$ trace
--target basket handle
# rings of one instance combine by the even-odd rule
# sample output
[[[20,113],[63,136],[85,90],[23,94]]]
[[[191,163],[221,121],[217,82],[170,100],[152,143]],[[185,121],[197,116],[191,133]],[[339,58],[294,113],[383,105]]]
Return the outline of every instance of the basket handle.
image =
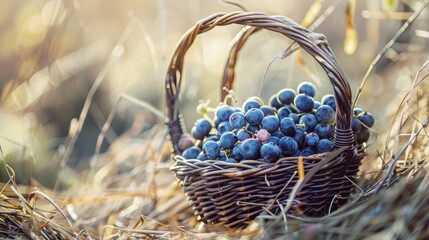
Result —
[[[184,58],[187,51],[194,41],[197,35],[208,31],[217,26],[236,24],[266,29],[271,31],[280,33],[296,42],[316,60],[326,72],[331,83],[332,84],[337,105],[334,145],[338,147],[345,146],[352,146],[354,141],[351,126],[351,90],[349,85],[332,52],[324,35],[312,32],[293,21],[284,17],[277,17],[255,12],[240,12],[218,13],[201,20],[184,34],[177,45],[167,69],[165,81],[167,112],[169,131],[174,153],[180,153],[177,144],[184,130],[182,119],[178,105],[178,96],[181,88],[183,73]],[[242,41],[241,46],[246,41]]]

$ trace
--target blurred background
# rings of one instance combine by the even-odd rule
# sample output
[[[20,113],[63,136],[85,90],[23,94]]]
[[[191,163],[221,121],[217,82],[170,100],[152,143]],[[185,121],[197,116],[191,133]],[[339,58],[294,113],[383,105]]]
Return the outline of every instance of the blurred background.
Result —
[[[0,86],[1,92],[0,115],[0,142],[6,161],[14,168],[19,182],[26,184],[32,178],[47,186],[53,187],[60,171],[64,187],[68,185],[65,177],[88,168],[88,161],[95,152],[98,135],[109,114],[116,113],[100,150],[105,152],[114,140],[138,126],[139,132],[144,132],[154,124],[163,122],[147,110],[125,100],[116,105],[115,101],[122,96],[127,96],[149,104],[164,113],[164,76],[171,55],[181,36],[199,20],[217,12],[229,12],[241,10],[264,12],[271,15],[284,15],[304,25],[311,24],[304,19],[313,19],[328,13],[314,31],[325,34],[355,93],[372,61],[423,1],[416,0],[386,1],[317,0],[313,1],[285,0],[257,1],[253,0],[231,2],[187,0],[128,1],[98,0],[87,1],[43,0],[30,1],[18,0],[5,0],[0,9]],[[302,81],[313,81],[319,89],[318,98],[333,91],[324,73],[308,55],[303,54],[304,64],[298,63],[296,55],[274,61],[264,80],[264,72],[276,55],[292,43],[279,34],[262,31],[252,36],[241,52],[236,68],[237,78],[235,90],[239,103],[257,93],[262,83],[261,97],[266,100],[282,87],[295,87]],[[428,57],[429,28],[427,24],[429,13],[426,9],[385,55],[371,76],[357,104],[377,116],[376,131],[382,132],[387,120],[386,105],[412,82],[414,74]],[[218,100],[220,80],[228,52],[229,43],[240,30],[240,25],[217,28],[198,37],[186,56],[184,84],[181,103],[188,130],[197,118],[195,109],[200,99],[210,99],[214,105]],[[346,29],[352,27],[357,31],[357,37],[346,36]],[[2,169],[0,180],[7,181],[7,177]],[[85,121],[79,127],[79,118]]]

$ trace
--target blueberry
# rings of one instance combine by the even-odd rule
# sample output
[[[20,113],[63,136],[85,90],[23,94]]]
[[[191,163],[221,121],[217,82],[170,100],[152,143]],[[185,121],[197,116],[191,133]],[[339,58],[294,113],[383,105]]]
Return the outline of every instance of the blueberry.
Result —
[[[231,126],[235,129],[239,129],[245,126],[246,123],[245,116],[242,112],[235,112],[233,113],[232,113],[229,119],[229,122]]]
[[[310,156],[315,154],[316,152],[314,148],[312,147],[307,147],[305,148],[301,151],[301,155],[304,156]]]
[[[271,133],[271,136],[274,136],[279,138],[280,139],[285,136],[281,131],[277,130],[277,131]]]
[[[242,129],[238,131],[236,135],[237,135],[237,139],[240,141],[243,141],[247,139],[252,138],[252,134],[247,131],[247,130]]]
[[[221,122],[219,118],[215,117],[214,116],[213,121],[214,122],[216,129],[220,123]]]
[[[202,152],[200,152],[196,159],[203,161],[208,160],[204,153]]]
[[[229,158],[225,159],[225,162],[232,163],[238,163],[237,160],[236,160],[232,158]]]
[[[318,135],[320,139],[329,139],[333,138],[334,134],[334,130],[331,125],[329,125],[325,123],[321,123],[315,126],[317,127],[314,128],[314,132]]]
[[[282,105],[282,104],[278,102],[276,95],[274,95],[270,97],[269,102],[269,106],[274,107],[272,108],[278,109],[283,106]]]
[[[258,101],[254,100],[248,100],[243,103],[243,109],[245,113],[249,110],[253,108],[259,109],[261,106],[261,105]]]
[[[234,129],[229,122],[230,121],[224,121],[220,123],[219,124],[217,128],[218,132],[219,135],[223,135],[224,133],[233,131]]]
[[[265,106],[261,106],[260,109],[264,114],[264,116],[275,115],[275,111],[270,107],[263,105]]]
[[[368,141],[370,137],[370,133],[368,129],[366,128],[362,128],[360,132],[356,134],[356,142],[360,144],[361,144]]]
[[[273,143],[266,143],[261,146],[260,151],[261,157],[269,162],[274,162],[278,160],[280,156],[281,152],[280,148],[276,145]]]
[[[364,112],[365,111],[361,108],[357,107],[353,109],[353,115],[356,116],[357,116]]]
[[[298,85],[297,92],[300,94],[304,94],[313,97],[316,95],[316,88],[312,83],[308,82],[303,82]]]
[[[237,137],[232,133],[228,132],[221,135],[219,142],[220,147],[224,149],[232,149],[237,141]]]
[[[263,111],[257,108],[251,108],[246,112],[245,117],[246,121],[251,125],[256,125],[260,124],[263,118],[264,118],[264,114]]]
[[[267,116],[262,119],[261,124],[262,129],[266,129],[267,131],[271,133],[278,130],[279,126],[280,126],[280,122],[278,117],[270,115],[271,116]]]
[[[271,134],[265,129],[260,129],[262,130],[257,131],[256,137],[259,141],[264,142],[268,140],[270,138]]]
[[[305,135],[303,131],[299,130],[298,129],[293,137],[293,139],[297,142],[298,146],[299,149],[303,149],[304,147],[305,139]]]
[[[283,105],[290,104],[292,103],[296,95],[296,93],[293,89],[287,88],[285,88],[281,90],[277,93],[277,101]]]
[[[333,143],[331,140],[325,139],[320,140],[317,144],[316,149],[317,149],[317,153],[322,153],[330,151],[331,147],[332,149]]]
[[[300,116],[299,118],[298,114],[294,113],[290,113],[289,116],[291,118],[292,118],[296,125],[297,124],[299,123]]]
[[[361,115],[357,118],[361,121],[362,124],[363,122],[364,126],[369,128],[373,127],[375,120],[372,114],[368,112],[366,112],[362,114],[358,114]]]
[[[216,142],[220,140],[220,136],[216,134],[212,134],[208,135],[205,139],[205,141],[210,141],[208,140],[214,141]]]
[[[259,129],[260,131],[260,126],[258,125],[253,125],[247,124],[245,129],[250,132],[252,133],[256,133]]]
[[[317,120],[321,123],[331,123],[335,121],[335,112],[330,106],[326,105],[321,105],[316,111],[316,116]]]
[[[361,124],[361,123],[357,117],[353,116],[352,119],[352,131],[356,134],[360,131],[362,127]]]
[[[296,107],[299,111],[307,113],[312,111],[313,110],[314,102],[313,98],[311,96],[303,94],[300,94],[295,97],[295,101],[294,102]]]
[[[189,148],[184,151],[183,150],[182,156],[187,159],[197,159],[197,158],[201,151],[201,149],[197,147],[194,146]]]
[[[257,160],[260,156],[260,152],[261,144],[258,140],[254,139],[248,139],[244,141],[243,141],[240,148],[242,150],[240,151],[243,158],[244,159],[248,160],[250,159]]]
[[[240,146],[241,148],[241,143],[237,144],[232,150],[231,153],[233,158],[237,160],[238,161],[242,159],[243,158],[242,156]]]
[[[312,132],[317,124],[318,124],[317,118],[312,114],[306,114],[302,116],[299,122],[300,124],[304,124],[304,128],[306,133]]]
[[[286,117],[290,117],[289,116],[292,112],[289,107],[285,106],[283,108],[282,106],[279,110],[278,108],[278,117],[280,120]]]
[[[235,110],[230,106],[224,105],[217,107],[215,116],[222,122],[223,121],[228,121],[231,115]]]
[[[203,150],[208,159],[213,160],[217,159],[220,155],[220,147],[218,143],[210,140],[208,141],[206,141],[203,146]]]
[[[285,136],[279,140],[279,146],[282,153],[285,157],[293,156],[298,149],[298,145],[296,141],[292,138],[288,136]]]
[[[295,123],[292,118],[288,117],[284,118],[280,121],[280,131],[286,136],[294,136],[296,132],[296,127]]]
[[[299,113],[299,110],[297,109],[295,105],[291,104],[283,106],[286,107],[293,113]]]
[[[313,109],[316,110],[322,105],[319,101],[314,101],[314,104]]]
[[[212,126],[210,122],[206,119],[204,118],[202,118],[197,120],[194,127],[192,128],[191,133],[192,134],[194,138],[202,140],[204,137],[208,135],[212,128]]]
[[[336,103],[334,95],[330,94],[326,95],[322,98],[322,105],[327,105],[331,107],[335,112],[336,110]]]
[[[317,144],[319,141],[319,137],[316,133],[312,132],[310,133],[308,133],[305,137],[305,145],[309,147],[313,147],[317,146]]]
[[[227,153],[224,151],[220,151],[219,158],[217,159],[222,160],[226,160],[227,158]]]
[[[279,141],[279,138],[274,136],[270,136],[270,138],[264,143],[272,143],[276,145],[278,145]]]

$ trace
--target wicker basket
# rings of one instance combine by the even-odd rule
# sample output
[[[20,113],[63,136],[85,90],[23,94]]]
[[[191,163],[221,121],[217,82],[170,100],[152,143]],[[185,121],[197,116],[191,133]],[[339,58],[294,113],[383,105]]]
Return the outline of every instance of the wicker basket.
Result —
[[[360,145],[356,146],[351,128],[351,90],[323,34],[314,33],[285,17],[270,16],[262,13],[234,12],[232,13],[218,13],[200,21],[183,36],[176,48],[167,70],[166,79],[166,98],[169,132],[175,161],[171,169],[181,184],[199,219],[206,223],[223,225],[230,228],[244,228],[262,212],[267,211],[276,214],[292,199],[289,214],[311,216],[322,216],[346,203],[349,196],[353,189],[353,182],[364,154],[364,148]],[[232,90],[234,79],[234,68],[238,53],[250,35],[261,28],[280,33],[296,42],[303,49],[313,56],[325,71],[332,85],[337,106],[334,145],[332,152],[302,158],[305,175],[304,181],[300,181],[297,173],[299,159],[295,157],[282,158],[275,163],[262,163],[256,160],[243,160],[238,163],[230,163],[216,160],[200,161],[181,157],[178,142],[184,131],[182,116],[178,107],[178,97],[182,83],[184,56],[198,34],[206,32],[217,26],[236,24],[247,26],[234,39],[226,67],[221,88],[226,87]],[[301,184],[293,198],[290,195],[297,183]],[[221,100],[225,93],[221,90]]]

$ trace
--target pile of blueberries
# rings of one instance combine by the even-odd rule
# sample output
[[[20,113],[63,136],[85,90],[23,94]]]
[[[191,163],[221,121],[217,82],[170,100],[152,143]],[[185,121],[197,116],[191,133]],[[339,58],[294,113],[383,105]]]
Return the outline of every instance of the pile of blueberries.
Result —
[[[215,110],[214,118],[210,118],[206,113],[204,118],[198,119],[191,131],[191,135],[187,134],[182,135],[178,145],[182,151],[182,156],[187,159],[210,160],[219,160],[234,163],[244,160],[258,160],[272,163],[284,157],[299,156],[308,156],[329,151],[333,145],[336,103],[333,95],[327,95],[322,98],[321,102],[315,101],[316,89],[312,83],[304,82],[298,85],[297,92],[292,89],[286,88],[281,90],[270,98],[269,105],[265,105],[260,97],[251,97],[246,100],[241,107],[233,107],[226,104],[220,104]],[[356,143],[361,144],[369,140],[370,134],[369,130],[374,124],[374,116],[360,108],[353,108],[352,127]]]

